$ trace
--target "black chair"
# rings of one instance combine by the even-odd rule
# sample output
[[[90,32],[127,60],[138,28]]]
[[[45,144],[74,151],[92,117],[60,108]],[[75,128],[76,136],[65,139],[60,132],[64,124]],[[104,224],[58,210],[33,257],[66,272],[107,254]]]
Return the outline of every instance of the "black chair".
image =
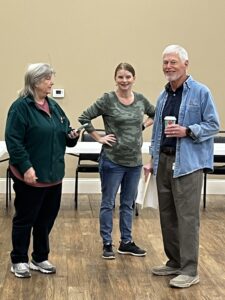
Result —
[[[97,173],[99,172],[98,163],[100,154],[96,153],[95,154],[91,153],[81,153],[78,155],[78,163],[75,172],[75,196],[74,194],[75,209],[77,209],[78,205],[78,187],[79,173]],[[85,131],[83,131],[81,135],[81,142],[95,142],[95,141],[91,136],[90,134]],[[96,129],[96,130],[101,136],[105,136],[105,131],[102,129]]]
[[[6,207],[8,210],[9,201],[10,203],[12,198],[11,195],[11,178],[9,166],[8,165],[6,172]]]
[[[8,210],[9,200],[11,203],[11,178],[9,169],[9,165],[6,170],[6,207]],[[1,158],[0,163],[4,162],[9,161],[9,158],[4,158],[6,159],[2,159]]]
[[[203,192],[203,207],[206,208],[206,194],[207,178],[207,174],[214,175],[225,175],[225,152],[224,155],[218,155],[214,156],[214,169],[212,172],[208,172],[204,171]],[[214,138],[214,143],[225,143],[225,131],[220,131]]]

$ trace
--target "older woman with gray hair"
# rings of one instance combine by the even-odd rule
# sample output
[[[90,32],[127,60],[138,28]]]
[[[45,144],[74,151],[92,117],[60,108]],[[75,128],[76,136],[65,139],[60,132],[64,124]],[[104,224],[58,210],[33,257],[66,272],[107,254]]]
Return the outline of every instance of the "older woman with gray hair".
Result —
[[[50,251],[49,244],[49,235],[52,228],[60,207],[62,186],[62,182],[65,167],[64,158],[66,146],[72,147],[76,144],[79,137],[78,133],[70,127],[70,123],[64,112],[58,104],[52,99],[48,97],[52,89],[54,72],[50,65],[44,63],[30,64],[25,75],[25,82],[24,87],[20,93],[18,99],[14,101],[9,110],[6,125],[5,138],[8,151],[10,158],[10,171],[14,182],[15,198],[15,213],[12,223],[12,245],[11,258],[12,264],[11,271],[18,277],[22,278],[31,276],[30,269],[49,274],[56,272],[56,268],[48,261],[48,256]],[[31,230],[33,235],[33,249],[31,261],[29,265],[28,251],[30,242]]]

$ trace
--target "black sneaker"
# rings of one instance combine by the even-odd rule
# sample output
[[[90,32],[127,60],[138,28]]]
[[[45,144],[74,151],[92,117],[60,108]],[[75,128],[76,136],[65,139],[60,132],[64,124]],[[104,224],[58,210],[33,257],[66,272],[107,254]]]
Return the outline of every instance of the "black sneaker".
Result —
[[[115,253],[114,253],[112,248],[112,244],[104,244],[103,247],[103,253],[102,257],[105,259],[115,259]]]
[[[140,248],[133,242],[131,242],[125,243],[121,241],[120,244],[119,248],[118,248],[117,252],[121,254],[127,254],[135,256],[144,256],[146,255],[146,251]]]

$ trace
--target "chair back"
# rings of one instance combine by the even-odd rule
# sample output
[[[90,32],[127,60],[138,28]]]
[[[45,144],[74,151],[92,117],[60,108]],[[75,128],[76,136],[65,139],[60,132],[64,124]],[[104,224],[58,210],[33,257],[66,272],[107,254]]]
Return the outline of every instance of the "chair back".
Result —
[[[219,131],[219,132],[214,138],[214,143],[225,143],[225,131],[221,130],[223,131]],[[219,163],[217,162],[224,163],[225,161],[225,152],[224,155],[218,155],[214,157],[214,162],[215,162]]]
[[[214,155],[214,167],[213,171],[210,172],[210,175],[225,175],[225,164],[224,166],[225,158],[225,152],[224,155]],[[203,189],[203,207],[206,208],[206,200],[207,188],[206,190],[207,182],[207,173],[209,173],[208,170],[204,170],[204,174]],[[214,143],[225,143],[225,131],[223,130],[222,131],[218,131],[220,132],[214,137]]]
[[[100,154],[98,153],[81,153],[79,156],[79,164],[80,162],[80,161],[85,160],[89,161],[98,162]],[[87,131],[83,131],[81,137],[81,142],[96,142],[92,137]],[[96,129],[97,133],[101,136],[104,136],[105,134],[105,130],[101,129]]]

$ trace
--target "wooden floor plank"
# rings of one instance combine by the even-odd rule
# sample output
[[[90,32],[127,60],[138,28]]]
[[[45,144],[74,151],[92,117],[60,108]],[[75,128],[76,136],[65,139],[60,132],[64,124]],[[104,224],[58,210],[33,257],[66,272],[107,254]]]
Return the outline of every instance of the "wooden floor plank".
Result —
[[[4,195],[0,195],[0,299],[5,300],[88,300],[109,300],[113,299],[134,300],[218,300],[225,299],[225,291],[224,287],[225,277],[225,258],[224,243],[225,221],[225,195],[208,195],[206,210],[201,209],[200,248],[199,270],[200,284],[187,289],[173,289],[169,287],[169,281],[172,277],[163,277],[153,276],[150,271],[151,267],[167,261],[163,249],[158,211],[154,209],[148,209],[140,210],[140,216],[134,217],[133,230],[133,236],[136,243],[147,250],[146,257],[135,257],[123,255],[116,253],[116,260],[108,261],[102,259],[102,243],[99,233],[99,211],[100,195],[79,195],[79,206],[76,212],[74,208],[73,195],[64,195],[60,211],[52,231],[50,244],[51,248],[50,260],[57,266],[57,273],[53,275],[46,275],[32,271],[31,279],[18,279],[10,271],[10,262],[9,257],[11,249],[11,220],[14,212],[13,205],[6,212]],[[113,237],[116,250],[119,245],[120,238],[119,225],[119,199],[117,199],[114,215]]]

